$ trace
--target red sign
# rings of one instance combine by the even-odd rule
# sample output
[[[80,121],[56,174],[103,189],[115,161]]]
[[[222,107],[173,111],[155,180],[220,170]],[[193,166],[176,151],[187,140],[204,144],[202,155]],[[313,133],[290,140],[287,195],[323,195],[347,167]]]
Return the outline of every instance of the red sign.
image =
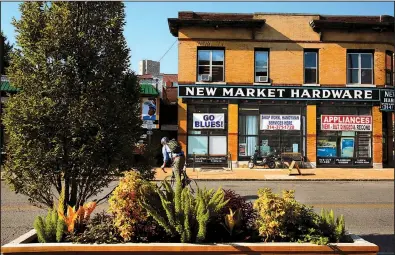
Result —
[[[321,130],[342,131],[372,131],[372,116],[368,115],[321,115]]]

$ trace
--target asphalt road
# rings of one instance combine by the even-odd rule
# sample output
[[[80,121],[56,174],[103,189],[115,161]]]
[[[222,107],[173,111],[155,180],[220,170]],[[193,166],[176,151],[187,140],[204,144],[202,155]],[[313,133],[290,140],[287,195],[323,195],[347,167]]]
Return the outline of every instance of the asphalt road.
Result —
[[[358,235],[367,240],[375,243],[380,246],[380,252],[395,252],[394,246],[395,242],[394,227],[394,181],[384,182],[296,182],[242,181],[229,181],[227,182],[200,182],[198,186],[205,186],[208,188],[217,188],[219,184],[224,188],[233,189],[241,195],[252,201],[256,198],[257,190],[264,187],[272,188],[276,192],[281,192],[282,189],[294,189],[297,200],[303,203],[314,206],[318,213],[322,208],[333,209],[336,215],[343,214],[346,222],[346,227],[349,231]],[[1,181],[1,243],[2,245],[16,238],[31,229],[33,224],[34,218],[38,215],[45,215],[47,211],[35,207],[29,204],[27,198],[22,195],[15,194]],[[95,211],[97,212],[108,209],[107,203],[102,203]],[[113,182],[102,194],[107,194],[117,183]]]

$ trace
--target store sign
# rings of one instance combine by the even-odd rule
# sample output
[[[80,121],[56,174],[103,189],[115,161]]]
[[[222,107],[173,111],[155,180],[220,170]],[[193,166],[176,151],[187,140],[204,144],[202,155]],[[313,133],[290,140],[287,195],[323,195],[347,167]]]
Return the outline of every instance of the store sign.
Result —
[[[359,159],[353,158],[318,158],[318,164],[323,166],[327,165],[325,166],[371,166],[372,161],[371,158],[362,158],[364,159],[358,158]]]
[[[193,129],[224,129],[225,123],[224,125],[224,120],[225,118],[223,113],[219,114],[195,114],[194,112],[193,117]]]
[[[380,110],[383,111],[394,111],[394,102],[395,94],[394,90],[390,90],[386,89],[388,90],[381,90],[380,97],[381,97],[380,106]]]
[[[368,132],[372,131],[372,116],[366,115],[356,116],[358,115],[321,115],[321,130],[326,131],[324,130],[335,131],[368,131]]]
[[[261,114],[260,117],[260,129],[263,130],[300,130],[301,122],[301,116],[299,115],[269,115]]]
[[[223,164],[227,163],[227,157],[225,156],[215,156],[217,157],[211,156],[197,156],[194,158],[192,157],[188,158],[188,161],[191,162],[200,163],[204,164],[204,163],[208,164],[215,163],[219,163]]]
[[[315,88],[293,87],[276,87],[242,86],[218,86],[210,85],[206,86],[200,85],[179,85],[178,94],[179,98],[221,98],[244,99],[251,99],[288,100],[329,100],[334,101],[338,100],[343,101],[371,101],[380,102],[380,89],[376,88],[363,89],[349,88]]]

